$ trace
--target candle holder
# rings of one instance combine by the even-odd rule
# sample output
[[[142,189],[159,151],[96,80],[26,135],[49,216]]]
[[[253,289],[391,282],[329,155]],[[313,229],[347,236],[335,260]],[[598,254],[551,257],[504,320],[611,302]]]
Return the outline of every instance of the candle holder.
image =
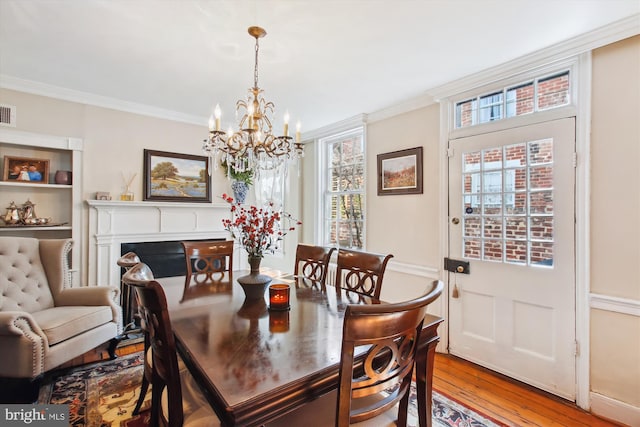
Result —
[[[276,284],[269,286],[269,310],[279,311],[290,310],[290,289],[289,285],[285,284]]]

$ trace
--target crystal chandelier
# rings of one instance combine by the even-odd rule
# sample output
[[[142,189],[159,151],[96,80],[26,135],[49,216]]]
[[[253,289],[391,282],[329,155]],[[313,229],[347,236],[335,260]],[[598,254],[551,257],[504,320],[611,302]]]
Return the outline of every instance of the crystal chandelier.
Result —
[[[289,136],[288,126],[289,116],[288,112],[284,115],[283,136],[275,136],[272,132],[272,116],[274,112],[275,106],[272,102],[267,102],[261,95],[262,91],[258,86],[258,68],[259,38],[266,36],[266,31],[262,27],[253,26],[248,28],[248,33],[255,38],[255,51],[254,84],[249,90],[246,100],[241,99],[236,104],[236,116],[240,110],[244,111],[239,121],[238,131],[234,131],[231,127],[225,132],[220,130],[221,114],[220,106],[216,105],[214,113],[209,120],[209,137],[204,140],[203,151],[211,158],[211,162],[216,168],[220,161],[231,167],[237,172],[254,171],[258,174],[260,170],[273,169],[303,156],[303,146],[300,140],[300,121],[296,125],[295,142],[293,137]]]

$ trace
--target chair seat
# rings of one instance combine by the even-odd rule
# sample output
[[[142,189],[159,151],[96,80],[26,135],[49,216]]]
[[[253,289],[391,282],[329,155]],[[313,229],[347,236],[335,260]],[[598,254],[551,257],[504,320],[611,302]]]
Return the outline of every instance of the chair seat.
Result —
[[[181,387],[183,400],[184,427],[219,427],[221,424],[219,419],[213,410],[193,377],[183,363],[179,357]],[[163,391],[161,399],[161,417],[166,420],[168,411],[168,398],[167,387]]]
[[[31,313],[31,315],[46,335],[50,346],[54,345],[94,328],[113,321],[113,314],[111,308],[107,306],[62,306],[58,307],[54,307]]]
[[[335,422],[337,395],[337,389],[313,401],[308,403],[292,412],[281,417],[266,424],[265,427],[287,427],[311,425],[324,426],[333,426]],[[398,404],[387,411],[373,418],[357,423],[351,424],[351,426],[362,427],[395,427],[398,414]],[[309,420],[314,420],[311,424]]]

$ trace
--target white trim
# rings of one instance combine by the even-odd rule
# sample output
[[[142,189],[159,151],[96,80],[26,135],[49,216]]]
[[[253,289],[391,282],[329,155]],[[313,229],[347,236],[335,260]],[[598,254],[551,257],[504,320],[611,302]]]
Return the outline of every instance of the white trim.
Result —
[[[439,125],[440,129],[438,154],[439,158],[439,167],[440,171],[439,180],[440,184],[439,193],[440,210],[439,215],[439,224],[444,225],[440,227],[439,244],[439,254],[441,260],[449,256],[449,214],[448,210],[449,182],[448,162],[449,130],[451,117],[449,114],[449,104],[446,102],[440,102],[440,120]],[[450,293],[449,280],[449,274],[442,268],[442,279],[445,285],[443,292],[443,298],[440,298],[441,312],[445,319],[440,328],[440,339],[438,351],[448,352],[449,346],[449,297]]]
[[[588,297],[590,286],[590,214],[591,162],[590,158],[591,108],[592,65],[591,60],[591,53],[587,52],[578,57],[578,63],[572,67],[574,87],[572,90],[573,102],[576,108],[576,147],[577,161],[575,173],[575,213],[576,217],[575,228],[575,291],[576,305],[575,309],[576,339],[580,349],[576,357],[576,404],[581,408],[589,410],[590,374],[590,312],[588,308]]]
[[[142,104],[65,88],[44,83],[23,79],[7,75],[0,74],[0,88],[13,90],[89,105],[157,118],[197,125],[208,126],[208,118],[196,116]]]
[[[386,119],[432,105],[436,102],[430,94],[423,94],[390,106],[367,114],[367,121],[370,123]]]
[[[515,59],[480,72],[431,89],[427,92],[436,100],[448,97],[452,94],[460,93],[506,79],[514,75],[528,71],[542,64],[550,64],[591,50],[635,35],[640,33],[640,28],[639,24],[640,14],[635,14],[614,23],[582,35],[577,36],[566,41]]]
[[[368,120],[367,114],[360,114],[333,124],[322,127],[302,134],[302,140],[306,141],[314,139],[319,139],[333,136],[342,132],[348,131],[355,128],[364,126]]]
[[[640,408],[618,400],[593,392],[590,394],[591,406],[591,412],[596,415],[629,426],[636,426],[640,425]]]
[[[617,297],[607,295],[591,293],[589,296],[589,304],[590,308],[640,317],[640,300]]]
[[[439,269],[436,267],[431,267],[399,262],[392,259],[390,259],[386,270],[398,272],[415,276],[432,279],[439,279]]]

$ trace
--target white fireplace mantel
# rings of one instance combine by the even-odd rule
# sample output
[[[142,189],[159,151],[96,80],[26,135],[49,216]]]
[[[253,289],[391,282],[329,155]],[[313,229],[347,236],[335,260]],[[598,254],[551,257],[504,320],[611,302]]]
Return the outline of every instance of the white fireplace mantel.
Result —
[[[228,203],[184,203],[162,202],[135,202],[96,200],[87,200],[86,203],[89,207],[88,280],[89,285],[109,285],[120,286],[120,268],[116,263],[121,254],[121,244],[145,242],[229,238],[229,233],[222,227],[222,219],[229,218],[230,212]]]

